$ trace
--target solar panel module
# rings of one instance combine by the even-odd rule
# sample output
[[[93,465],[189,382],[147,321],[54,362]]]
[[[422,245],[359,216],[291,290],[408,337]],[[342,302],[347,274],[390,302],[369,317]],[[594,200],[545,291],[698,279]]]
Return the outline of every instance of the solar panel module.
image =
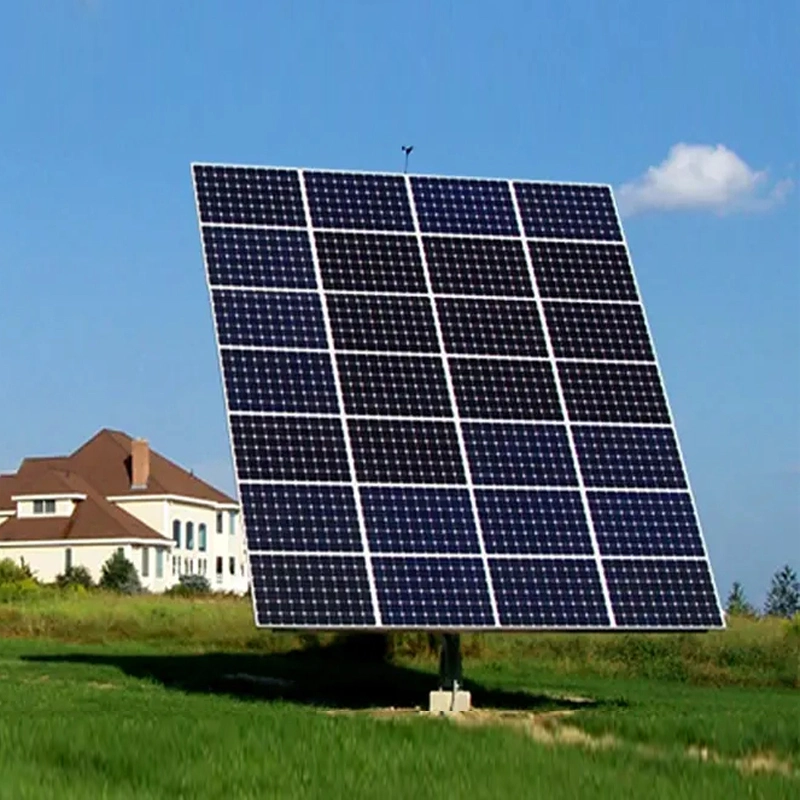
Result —
[[[654,349],[611,190],[608,186],[195,164],[193,177],[239,491],[244,514],[257,625],[271,628],[471,630],[475,629],[698,630],[724,626],[723,618]]]

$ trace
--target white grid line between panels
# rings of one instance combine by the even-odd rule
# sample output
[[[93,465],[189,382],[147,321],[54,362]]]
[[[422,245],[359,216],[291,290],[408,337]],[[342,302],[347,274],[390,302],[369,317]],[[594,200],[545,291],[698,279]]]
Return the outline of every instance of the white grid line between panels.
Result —
[[[482,555],[473,551],[463,552],[420,551],[384,551],[375,554],[377,558],[385,559],[464,560],[478,561],[483,559]],[[594,561],[593,556],[589,554],[562,553],[529,553],[525,554],[509,553],[488,553],[487,558],[498,561]],[[313,557],[350,558],[361,554],[361,550],[303,550],[263,549],[259,548],[250,551],[252,555],[276,557]],[[623,561],[688,562],[704,563],[703,556],[637,554],[604,556],[604,561]]]
[[[578,485],[519,485],[474,483],[475,490],[492,491],[508,491],[531,492],[541,491],[554,492],[578,492]],[[251,478],[241,480],[240,485],[311,486],[330,486],[347,487],[351,486],[351,481],[321,480],[292,480]],[[604,486],[586,488],[589,495],[600,493],[668,495],[691,493],[685,488],[602,487]],[[367,488],[418,489],[441,490],[466,490],[466,484],[450,484],[432,483],[426,484],[390,482],[359,481],[359,487]]]
[[[563,415],[568,443],[572,458],[595,562],[598,573],[609,622],[612,628],[617,627],[616,618],[606,577],[596,531],[595,530],[586,488],[575,442],[571,427],[569,411],[561,382],[558,364],[551,338],[542,300],[539,293],[538,284],[529,249],[525,246],[524,251],[528,272],[532,285],[543,330],[545,342],[553,373],[555,385]],[[513,181],[509,181],[508,186],[520,236],[524,239],[525,233],[523,220]]]
[[[336,412],[312,412],[245,410],[231,411],[231,416],[248,417],[318,418],[323,419],[337,419],[342,415]],[[531,427],[536,426],[565,427],[565,420],[547,420],[503,418],[482,418],[460,417],[461,422],[467,424],[498,425],[512,424]],[[361,414],[345,412],[345,418],[356,420],[385,420],[417,422],[453,422],[456,417],[434,416],[416,416],[385,414]],[[570,423],[573,427],[653,429],[672,429],[668,423],[657,423],[576,421]]]
[[[447,356],[447,351],[438,311],[417,212],[416,203],[410,177],[406,176],[405,183],[414,229],[416,233],[424,278],[427,289],[449,398],[455,421],[455,429],[472,512],[480,551],[491,609],[495,627],[501,627],[497,601],[486,549],[468,454],[453,381]]]
[[[621,220],[615,197],[612,190],[611,198],[626,255],[629,263],[635,291],[640,307],[656,369],[676,447],[683,474],[686,490],[692,501],[693,516],[698,531],[706,565],[709,571],[720,620],[722,621],[721,628],[725,629],[725,612],[719,595],[717,583],[709,556],[695,497],[691,486],[683,452],[674,421],[674,418],[661,367],[659,363],[651,328],[634,267],[626,235]]]
[[[332,327],[323,282],[305,181],[304,171],[299,170],[298,175],[304,212],[307,224],[307,232],[309,237],[317,289],[322,309],[323,322],[328,346],[340,419],[352,489],[362,546],[362,555],[365,563],[371,601],[376,626],[382,626],[381,610],[379,604],[375,579],[370,554],[370,549],[357,475],[351,439],[345,413],[344,396],[336,356],[334,352],[334,341]]]
[[[317,353],[324,354],[330,352],[327,348],[297,347],[274,345],[220,344],[220,350],[229,350],[300,353]],[[533,362],[550,363],[549,357],[543,356],[527,356],[500,354],[488,354],[455,353],[447,355],[449,359],[464,359]],[[422,352],[375,350],[342,349],[335,349],[335,354],[362,356],[377,356],[419,358],[428,358],[439,355],[436,351]],[[654,360],[593,359],[589,358],[562,357],[558,359],[559,363],[596,364],[631,366],[653,366],[657,364]]]
[[[261,294],[292,294],[317,295],[319,290],[293,287],[267,287],[224,284],[212,284],[213,289],[219,291]],[[377,297],[428,298],[429,294],[421,292],[402,292],[398,291],[325,289],[326,295]],[[499,301],[521,303],[531,303],[536,299],[532,296],[494,295],[490,294],[434,293],[435,298],[466,300]],[[565,303],[579,305],[619,305],[638,306],[639,301],[555,297],[543,296],[543,300],[553,303]]]
[[[413,238],[415,233],[404,230],[384,230],[365,228],[348,228],[314,227],[315,232],[323,234],[364,235],[384,237],[402,237]],[[297,226],[249,223],[215,222],[203,222],[204,227],[214,228],[271,231],[283,231],[299,233],[305,232],[305,228]],[[469,233],[435,232],[431,231],[420,233],[424,238],[463,239],[520,242],[520,237],[516,235],[483,233],[479,234]],[[524,236],[522,241],[539,242],[555,244],[574,244],[609,247],[622,247],[622,241],[617,239],[574,239],[559,237]]]

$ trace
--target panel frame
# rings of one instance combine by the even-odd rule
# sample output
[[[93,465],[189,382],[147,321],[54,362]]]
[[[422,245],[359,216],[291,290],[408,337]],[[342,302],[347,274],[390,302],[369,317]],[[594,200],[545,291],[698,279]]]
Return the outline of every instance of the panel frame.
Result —
[[[212,313],[218,360],[218,369],[223,392],[226,420],[229,422],[232,416],[224,383],[222,349],[304,351],[325,354],[331,358],[336,382],[340,377],[336,366],[336,353],[327,316],[327,305],[325,301],[325,290],[321,279],[318,260],[315,255],[315,274],[316,274],[317,288],[308,290],[311,294],[318,293],[323,305],[323,314],[326,321],[326,335],[328,348],[272,347],[272,346],[251,345],[252,346],[221,345],[217,327],[212,288],[236,288],[242,290],[244,286],[224,287],[219,285],[212,286],[208,272],[203,231],[206,226],[216,228],[282,229],[282,230],[307,232],[314,247],[314,231],[327,230],[336,232],[364,233],[366,229],[353,229],[352,231],[343,228],[314,228],[308,205],[303,174],[306,170],[282,166],[219,164],[219,163],[193,162],[191,166],[201,247],[203,253],[205,277]],[[268,170],[276,170],[296,169],[304,199],[305,225],[303,228],[289,225],[238,224],[238,223],[202,222],[195,167],[240,167]],[[669,427],[674,433],[681,468],[686,484],[684,489],[677,490],[679,493],[684,493],[691,499],[695,522],[700,533],[702,555],[693,556],[663,556],[663,555],[650,557],[641,555],[636,556],[605,556],[606,560],[619,561],[625,559],[649,560],[689,560],[703,562],[708,570],[710,579],[715,593],[716,606],[719,614],[720,625],[704,625],[696,628],[696,630],[709,630],[710,629],[725,628],[725,619],[718,590],[718,586],[708,552],[708,547],[699,517],[697,503],[689,480],[685,458],[675,424],[668,394],[667,394],[662,367],[659,362],[646,309],[642,297],[626,236],[612,186],[593,182],[568,182],[568,181],[557,181],[556,184],[609,188],[621,236],[621,240],[572,239],[563,237],[527,237],[522,223],[514,183],[553,183],[553,181],[524,181],[515,179],[508,181],[519,225],[519,235],[514,236],[480,234],[457,234],[463,238],[495,238],[521,242],[532,278],[535,281],[535,273],[531,270],[531,259],[527,241],[580,243],[580,244],[598,244],[599,245],[617,244],[625,248],[636,293],[636,300],[618,301],[579,300],[575,298],[564,298],[570,302],[612,302],[616,304],[628,304],[640,306],[652,353],[654,358],[650,361],[621,361],[616,359],[589,359],[591,361],[608,363],[637,364],[655,365],[667,409],[669,423],[654,425],[642,424],[634,427]],[[321,629],[319,626],[297,625],[259,625],[259,627],[270,627],[275,629],[311,628],[315,630],[331,629],[331,630],[403,630],[394,626],[383,626],[380,619],[380,608],[377,602],[377,595],[374,587],[374,575],[372,574],[371,555],[368,553],[369,543],[366,539],[361,500],[358,494],[355,497],[357,512],[360,518],[361,531],[367,551],[364,557],[371,583],[369,584],[377,624],[368,626],[351,626],[352,625],[330,626]],[[352,451],[349,450],[349,436],[347,430],[346,415],[342,394],[336,396],[339,404],[339,416],[345,429],[345,440],[348,446],[348,456],[350,460],[351,482],[323,481],[305,481],[300,484],[350,486],[357,494],[359,487],[352,462]],[[461,176],[407,175],[401,176],[397,172],[356,171],[356,170],[312,170],[343,174],[385,175],[391,177],[405,177],[406,186],[410,194],[412,210],[416,216],[413,193],[410,180],[413,177],[440,177],[450,179]],[[603,628],[557,625],[558,626],[522,627],[522,628],[506,627],[498,627],[497,630],[512,631],[556,630],[556,631],[602,631],[602,630],[613,630],[611,626]],[[308,550],[298,551],[251,551],[255,555],[256,553],[269,553],[274,555],[337,555],[337,552],[326,551],[318,553]],[[684,626],[675,628],[661,627],[621,626],[617,630],[646,632],[651,630],[665,632],[670,630],[695,630]],[[661,493],[665,491],[675,493],[676,490],[661,490],[661,489],[617,489],[611,487],[592,487],[591,491],[647,492]],[[509,356],[475,356],[470,354],[447,355],[443,354],[446,363],[448,357],[509,359]],[[546,317],[543,315],[542,299],[534,282],[535,298],[544,327],[547,325]],[[561,400],[569,433],[573,425],[591,424],[598,425],[597,422],[573,423],[569,421],[563,395]],[[417,219],[415,225],[416,230],[411,234],[416,236],[422,249],[421,254],[425,258],[423,235],[420,231]],[[571,557],[562,553],[557,555],[542,554],[533,556],[534,559],[560,558],[560,559]],[[389,557],[413,558],[414,555],[408,553],[386,554],[384,551],[379,554],[382,558]],[[258,611],[254,592],[252,594],[253,617],[258,626]],[[491,558],[531,558],[530,554],[524,556],[491,554]],[[459,631],[476,631],[492,630],[484,626],[472,628],[471,627],[459,627]],[[467,554],[443,554],[432,557],[448,558],[448,557],[469,558]],[[233,463],[236,464],[236,455],[233,447],[233,440],[229,434],[230,453]],[[551,362],[559,390],[561,390],[556,361]],[[515,358],[534,361],[550,360],[549,358],[521,356]],[[441,626],[413,627],[414,630],[442,630]],[[453,237],[453,234],[424,233],[425,237],[441,236],[445,238]],[[345,351],[366,354],[379,353],[384,355],[392,354],[384,351]],[[436,354],[397,353],[397,355],[412,357],[425,355],[429,357]],[[459,411],[455,397],[451,396],[451,404],[456,415]],[[260,480],[251,480],[246,483],[269,483],[275,485],[282,481],[260,481]],[[594,530],[590,509],[586,509],[587,522]],[[526,487],[526,490],[539,488],[557,491],[563,487]],[[552,350],[552,343],[548,331],[544,329],[548,348]],[[369,231],[380,234],[396,235],[397,231]],[[426,280],[430,288],[430,274],[425,263]],[[609,591],[605,580],[604,572],[600,572],[603,582],[604,590]],[[520,487],[482,486],[480,488],[519,488]],[[558,359],[557,361],[586,361],[587,359]],[[484,178],[464,177],[466,180],[484,180]],[[457,484],[451,488],[465,489],[463,484]],[[436,312],[435,295],[431,299],[435,313]],[[430,553],[419,555],[424,558],[432,558]],[[340,555],[354,556],[354,552],[341,553]],[[580,466],[573,452],[573,458],[578,469]],[[560,298],[548,297],[548,301],[558,301]],[[485,297],[484,295],[468,295],[464,297]],[[236,474],[237,489],[240,483],[238,473]],[[446,374],[450,378],[449,370],[445,362]],[[292,485],[298,485],[299,481],[290,481]],[[246,516],[243,514],[243,520],[246,529]],[[245,549],[249,551],[245,535]],[[460,421],[456,428],[461,433]],[[585,559],[585,554],[574,556]],[[574,491],[574,486],[564,490]],[[485,180],[498,180],[496,178],[485,178]],[[613,426],[620,426],[616,423],[607,423]],[[496,600],[493,608],[496,614]],[[463,462],[468,469],[468,461]],[[380,484],[381,486],[389,486],[390,484]],[[475,518],[480,521],[475,511]],[[435,318],[438,324],[438,314]],[[484,560],[487,556],[484,552]]]

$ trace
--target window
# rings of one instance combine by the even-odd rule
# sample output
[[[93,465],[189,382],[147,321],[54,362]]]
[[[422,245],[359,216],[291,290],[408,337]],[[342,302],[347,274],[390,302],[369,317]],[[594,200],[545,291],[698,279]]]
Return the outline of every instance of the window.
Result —
[[[180,520],[173,520],[173,538],[176,547],[181,548],[181,524]]]
[[[229,571],[231,575],[235,575],[236,573],[236,562],[235,557],[230,557],[229,560]]]
[[[216,517],[216,532],[219,534],[223,533],[223,512],[217,512]]]
[[[163,548],[156,548],[156,578],[163,578],[164,566],[164,552]]]
[[[33,514],[54,514],[56,511],[56,503],[54,499],[40,500],[33,500]]]
[[[149,548],[145,546],[146,547],[142,547],[142,554],[141,573],[142,577],[149,577]]]
[[[69,571],[72,567],[72,550],[69,546],[65,550],[65,572]]]
[[[236,534],[236,511],[231,511],[229,515],[229,532],[231,536]]]
[[[191,522],[187,522],[185,527],[186,533],[186,549],[190,550],[194,548],[194,524]]]
[[[179,555],[177,558],[177,569],[178,575],[182,574],[181,569],[182,565],[181,564],[181,558]]]
[[[174,555],[172,558],[172,575],[174,576],[176,575],[177,565],[177,559]]]
[[[205,523],[200,523],[198,526],[198,549],[201,551],[206,551],[207,547],[207,527]]]
[[[124,552],[124,547],[118,547],[117,549],[117,553],[120,557],[124,557],[125,553]]]
[[[223,559],[220,555],[216,559],[216,573],[220,580],[223,573]]]

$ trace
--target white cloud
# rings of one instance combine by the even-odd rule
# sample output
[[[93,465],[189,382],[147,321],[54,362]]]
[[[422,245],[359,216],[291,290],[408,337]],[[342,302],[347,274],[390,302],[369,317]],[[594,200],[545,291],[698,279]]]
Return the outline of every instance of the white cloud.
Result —
[[[771,184],[766,170],[754,170],[735,153],[723,145],[707,145],[678,143],[671,148],[666,159],[656,166],[652,166],[640,177],[619,187],[616,192],[621,213],[628,215],[648,210],[703,209],[723,213],[731,211],[756,211],[770,208],[783,199],[794,186],[790,178]]]

